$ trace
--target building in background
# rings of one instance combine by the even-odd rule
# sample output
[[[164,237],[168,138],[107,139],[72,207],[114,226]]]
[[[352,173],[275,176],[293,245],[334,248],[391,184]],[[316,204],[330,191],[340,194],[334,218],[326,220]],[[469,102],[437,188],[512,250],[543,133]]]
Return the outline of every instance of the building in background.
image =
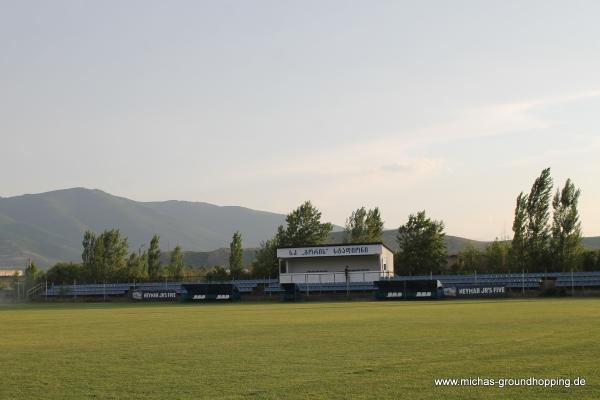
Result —
[[[24,274],[24,269],[22,268],[0,268],[0,278],[5,278],[19,276],[17,277],[22,277]]]
[[[277,254],[279,265],[279,280],[281,284],[292,283],[338,283],[371,282],[393,277],[394,273],[393,251],[382,243],[366,243],[362,244],[335,244],[300,247],[286,247],[277,249]]]

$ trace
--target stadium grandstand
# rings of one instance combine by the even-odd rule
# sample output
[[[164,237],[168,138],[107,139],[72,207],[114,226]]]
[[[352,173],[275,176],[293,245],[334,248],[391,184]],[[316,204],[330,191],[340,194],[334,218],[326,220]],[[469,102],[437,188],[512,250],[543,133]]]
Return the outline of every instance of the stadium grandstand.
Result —
[[[407,298],[405,293],[414,292],[432,298],[486,295],[535,295],[551,289],[560,294],[575,294],[576,289],[580,292],[600,293],[600,271],[586,272],[511,273],[501,274],[437,275],[415,275],[409,276],[393,275],[394,253],[382,243],[357,243],[277,248],[279,271],[278,279],[257,279],[210,282],[154,282],[71,284],[40,284],[29,292],[30,297],[58,298],[96,298],[165,299],[188,299],[195,296],[185,290],[207,290],[206,285],[215,284],[236,293],[236,298],[252,299],[277,298],[294,300],[306,296],[322,294],[332,297],[380,298]],[[417,290],[419,285],[427,289]]]
[[[600,287],[600,271],[593,271],[589,272],[553,272],[531,273],[488,274],[456,275],[426,275],[404,276],[395,276],[394,279],[409,280],[438,279],[445,287],[452,286],[468,286],[486,284],[491,284],[505,286],[511,288],[516,288],[537,289],[544,281],[555,281],[555,287],[570,287],[574,286],[579,288]]]
[[[383,243],[354,243],[352,244],[337,244],[295,247],[284,247],[276,249],[279,267],[279,281],[283,284],[293,283],[303,285],[317,284],[322,285],[331,285],[353,283],[371,283],[378,280],[393,277],[394,252]]]
[[[436,280],[440,282],[444,288],[462,288],[487,286],[504,287],[517,294],[521,291],[535,291],[551,286],[561,289],[595,289],[600,290],[600,271],[591,272],[559,272],[537,273],[485,274],[457,275],[431,275],[393,276],[383,280],[413,281]],[[136,290],[151,291],[174,291],[178,296],[185,295],[186,291],[183,286],[187,282],[145,282],[143,283],[113,283],[56,285],[42,286],[37,292],[38,297],[58,298],[63,297],[124,297]],[[297,290],[304,293],[324,293],[373,292],[377,289],[374,282],[359,281],[355,282],[308,282],[295,284]],[[249,280],[236,280],[218,283],[232,283],[242,295],[280,294],[285,292],[284,285],[277,279],[253,279]]]
[[[184,295],[186,292],[184,285],[190,282],[141,282],[139,283],[116,283],[82,284],[54,285],[47,287],[43,287],[37,292],[37,296],[60,297],[93,296],[125,296],[132,292],[137,290],[148,291],[173,291],[178,295]],[[254,293],[259,287],[267,287],[272,284],[277,282],[277,280],[263,279],[254,279],[252,280],[237,280],[215,283],[224,283],[233,284],[240,293]]]

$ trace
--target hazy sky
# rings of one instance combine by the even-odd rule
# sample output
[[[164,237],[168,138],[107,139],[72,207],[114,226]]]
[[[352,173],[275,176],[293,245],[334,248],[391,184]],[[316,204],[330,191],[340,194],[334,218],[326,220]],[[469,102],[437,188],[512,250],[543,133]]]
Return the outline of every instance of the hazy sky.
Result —
[[[585,235],[600,235],[600,22],[600,2],[596,1],[315,1],[14,1],[0,0],[0,197],[78,186],[96,188],[137,200],[178,199],[248,207],[285,213],[310,198],[330,221],[341,225],[352,210],[361,206],[380,206],[387,227],[394,228],[405,222],[408,214],[425,208],[430,216],[445,221],[448,233],[484,240],[510,233],[515,196],[526,189],[543,168],[550,165],[556,185],[571,177],[582,190],[580,207]]]

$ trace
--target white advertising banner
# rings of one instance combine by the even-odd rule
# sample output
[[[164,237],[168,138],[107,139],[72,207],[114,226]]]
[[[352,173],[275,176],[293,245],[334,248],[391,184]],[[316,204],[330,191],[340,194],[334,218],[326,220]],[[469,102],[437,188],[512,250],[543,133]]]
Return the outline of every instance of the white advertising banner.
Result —
[[[277,258],[291,258],[314,257],[343,256],[368,255],[377,255],[382,254],[383,248],[382,244],[371,244],[367,245],[348,245],[328,246],[306,247],[277,249]]]

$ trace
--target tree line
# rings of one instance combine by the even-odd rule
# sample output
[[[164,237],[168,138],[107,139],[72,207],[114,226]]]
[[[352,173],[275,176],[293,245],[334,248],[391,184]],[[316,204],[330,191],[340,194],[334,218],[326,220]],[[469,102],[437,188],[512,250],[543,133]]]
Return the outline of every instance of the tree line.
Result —
[[[552,196],[553,184],[549,168],[545,168],[534,182],[529,193],[522,192],[517,195],[512,240],[495,240],[483,248],[478,248],[471,244],[454,256],[448,255],[443,222],[429,218],[424,210],[410,215],[407,222],[398,228],[396,237],[397,249],[395,256],[395,273],[402,275],[494,273],[560,271],[600,270],[600,251],[585,250],[582,245],[581,226],[578,209],[578,203],[581,192],[569,178]],[[261,244],[252,268],[265,276],[278,276],[276,252],[277,247],[287,247],[323,244],[329,235],[333,226],[320,222],[321,213],[308,201],[286,216],[286,228],[280,225],[274,237]],[[346,222],[344,237],[346,243],[369,242],[382,242],[383,223],[379,209],[367,210],[362,207],[352,213]]]
[[[58,263],[48,270],[42,278],[55,283],[74,283],[132,282],[155,281],[165,279],[178,280],[183,278],[187,269],[184,263],[184,256],[182,247],[177,245],[170,254],[170,261],[164,265],[161,260],[160,239],[159,235],[154,235],[149,244],[148,249],[142,252],[141,248],[136,251],[129,252],[128,239],[117,229],[110,229],[98,234],[87,230],[84,234],[82,244],[82,263],[65,262]]]
[[[583,249],[578,204],[581,192],[569,178],[552,196],[553,182],[548,167],[535,180],[528,194],[523,192],[517,196],[512,229],[513,240],[496,240],[482,249],[469,245],[455,256],[448,256],[443,221],[429,219],[424,210],[410,215],[407,222],[398,228],[396,238],[395,273],[401,275],[460,273],[490,273],[559,271],[600,269],[600,251],[587,251]],[[79,282],[84,283],[103,282],[154,281],[164,279],[179,280],[187,276],[202,275],[211,280],[278,277],[277,248],[318,245],[328,241],[333,228],[331,223],[321,221],[322,214],[310,201],[306,201],[285,216],[285,225],[280,225],[272,238],[261,243],[253,262],[245,267],[243,263],[243,245],[241,232],[237,231],[232,236],[228,268],[220,266],[196,271],[185,265],[182,247],[178,245],[170,254],[170,261],[163,266],[161,262],[160,238],[156,234],[151,240],[147,250],[130,252],[127,238],[117,229],[106,230],[98,235],[90,231],[85,232],[82,243],[82,263],[58,263],[42,277],[54,282]],[[383,241],[383,221],[379,208],[369,209],[362,207],[352,212],[346,221],[343,237],[345,243],[374,243]],[[38,280],[42,278],[41,272],[29,271],[29,275]]]
[[[480,270],[494,272],[521,271],[538,272],[594,271],[600,269],[600,251],[587,250],[582,246],[581,225],[578,207],[581,190],[577,188],[571,179],[567,179],[562,187],[557,187],[553,194],[554,185],[550,169],[546,167],[533,182],[529,193],[522,192],[517,196],[512,229],[513,237],[511,241],[493,242],[494,251],[480,250],[470,247],[458,253],[458,264],[466,271]]]
[[[487,273],[534,272],[555,272],[600,270],[600,251],[583,249],[578,203],[581,192],[569,178],[565,184],[554,191],[550,168],[545,168],[534,181],[529,193],[522,192],[517,196],[512,229],[514,234],[512,240],[496,240],[484,248],[478,248],[473,245],[469,245],[454,257],[448,257],[444,242],[444,222],[427,219],[424,211],[409,217],[409,222],[399,228],[396,273],[400,274]]]
[[[310,201],[306,201],[286,216],[286,226],[279,226],[274,237],[262,243],[252,264],[252,271],[258,276],[278,277],[278,262],[276,252],[277,248],[287,247],[319,245],[327,241],[333,229],[333,224],[321,222],[321,213]],[[344,240],[348,243],[370,243],[383,241],[383,222],[378,208],[367,210],[362,207],[352,213],[347,219],[344,234]]]

